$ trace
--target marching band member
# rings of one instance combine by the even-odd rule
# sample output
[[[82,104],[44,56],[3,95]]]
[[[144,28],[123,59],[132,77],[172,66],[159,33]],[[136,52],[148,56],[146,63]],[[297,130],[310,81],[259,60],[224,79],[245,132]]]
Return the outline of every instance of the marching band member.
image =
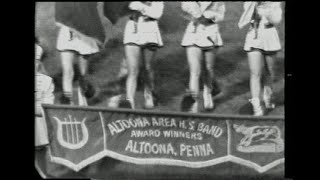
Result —
[[[41,57],[43,53],[43,49],[37,44],[35,44],[36,55],[35,62],[35,78],[36,82],[35,93],[36,102],[35,103],[36,107],[35,130],[35,145],[37,146],[41,146],[45,145],[49,143],[48,139],[46,122],[45,121],[42,114],[41,104],[53,104],[54,102],[54,96],[53,92],[54,90],[54,86],[52,78],[40,72],[41,66],[42,66]]]
[[[262,92],[264,104],[267,109],[275,107],[275,104],[271,102],[272,94],[272,90],[271,86],[274,79],[274,62],[276,53],[281,49],[281,46],[278,34],[275,25],[279,24],[282,18],[281,2],[271,2],[268,1],[264,2],[244,2],[244,12],[241,17],[238,25],[241,28],[250,23],[251,26],[245,40],[244,49],[247,53],[250,71],[250,86],[252,99],[250,101],[253,107],[254,115],[259,116],[264,115],[264,110],[261,105],[261,100],[260,95]]]
[[[58,35],[57,46],[57,50],[60,51],[61,63],[62,63],[63,81],[62,85],[63,87],[63,95],[62,104],[68,104],[72,105],[75,103],[72,101],[73,93],[73,89],[74,71],[73,66],[75,59],[78,59],[79,66],[81,77],[80,75],[79,84],[84,95],[89,98],[94,95],[94,90],[92,85],[87,81],[84,78],[88,68],[88,63],[84,56],[93,54],[99,52],[99,48],[97,43],[93,40],[86,38],[68,27],[59,23],[56,24],[61,27]],[[86,105],[86,102],[83,104]]]
[[[134,99],[137,86],[137,81],[138,75],[143,69],[144,75],[144,95],[145,101],[144,106],[146,109],[150,109],[154,108],[154,96],[153,92],[154,88],[154,75],[153,71],[151,67],[151,63],[155,56],[156,52],[158,48],[163,46],[163,44],[160,32],[158,25],[158,20],[162,15],[164,6],[163,2],[139,1],[134,1],[129,4],[129,8],[133,11],[129,21],[127,23],[125,29],[123,43],[124,41],[125,55],[126,63],[128,67],[128,76],[126,82],[126,99],[130,102],[133,109],[135,108],[135,103]],[[140,67],[141,63],[143,65],[142,70]]]
[[[187,15],[190,20],[185,32],[181,45],[186,48],[187,57],[190,70],[189,89],[195,101],[195,102],[189,111],[194,112],[198,112],[199,85],[202,63],[206,64],[204,70],[205,74],[205,79],[203,92],[204,106],[205,110],[211,110],[214,108],[214,104],[212,96],[213,86],[212,88],[212,83],[214,80],[214,66],[215,56],[217,48],[223,45],[223,41],[219,32],[219,28],[218,23],[224,19],[225,10],[225,6],[224,2],[201,2],[191,1],[189,2],[182,2],[182,9]]]

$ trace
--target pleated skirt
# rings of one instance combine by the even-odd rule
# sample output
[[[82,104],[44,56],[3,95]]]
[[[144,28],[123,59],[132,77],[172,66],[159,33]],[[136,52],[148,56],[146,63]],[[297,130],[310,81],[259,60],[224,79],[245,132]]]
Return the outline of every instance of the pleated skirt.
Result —
[[[144,22],[144,21],[135,22],[131,20],[129,20],[126,25],[125,28],[123,42],[125,45],[128,44],[135,44],[141,46],[145,46],[151,44],[158,47],[162,47],[163,43],[157,21],[148,21]]]
[[[190,22],[187,27],[184,35],[182,41],[181,45],[185,47],[188,46],[194,46],[192,45],[198,46],[202,48],[215,47],[219,46],[223,46],[223,42],[219,30],[218,24],[207,25],[207,26],[201,24],[196,26],[191,22]]]
[[[93,54],[99,52],[99,48],[97,44],[94,40],[90,41],[81,37],[82,36],[75,32],[72,32],[68,27],[64,26],[62,26],[59,32],[57,40],[57,50],[62,51],[75,51],[82,55],[88,55]]]
[[[261,28],[256,32],[252,27],[247,34],[245,41],[244,48],[245,51],[249,51],[253,49],[260,49],[267,52],[270,51],[277,51],[281,50],[281,46],[280,41],[278,34],[278,33],[275,27],[270,27],[272,28]]]

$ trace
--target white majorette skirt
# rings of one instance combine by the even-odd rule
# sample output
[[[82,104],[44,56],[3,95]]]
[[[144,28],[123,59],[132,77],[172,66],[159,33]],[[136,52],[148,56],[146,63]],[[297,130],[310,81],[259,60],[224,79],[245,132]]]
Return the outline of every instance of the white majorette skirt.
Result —
[[[204,48],[212,47],[223,46],[223,42],[220,34],[218,24],[204,25],[200,24],[196,26],[195,26],[193,22],[190,22],[187,27],[181,43],[182,46],[191,46],[195,45]]]
[[[48,138],[48,133],[46,124],[44,118],[40,117],[36,117],[35,120],[35,146],[47,145],[49,143]]]
[[[84,40],[82,36],[77,33],[72,31],[66,26],[61,26],[61,28],[58,35],[57,44],[57,50],[62,51],[69,51],[67,50],[75,51],[82,55],[86,55],[93,54],[99,52],[99,48],[96,42],[93,39],[92,41]]]
[[[245,41],[244,48],[245,51],[250,51],[254,48],[255,49],[260,49],[267,52],[270,51],[279,51],[281,48],[280,40],[278,34],[278,33],[275,27],[269,27],[271,28],[264,27],[266,28],[259,28],[257,32],[257,37],[255,31],[252,27],[247,34]]]
[[[125,27],[123,43],[126,45],[127,44],[135,44],[141,46],[149,45],[150,44],[154,45],[158,47],[162,47],[163,46],[163,42],[161,36],[160,30],[159,29],[158,22],[155,20],[144,20],[141,16],[138,21],[138,22],[131,20],[128,21]]]

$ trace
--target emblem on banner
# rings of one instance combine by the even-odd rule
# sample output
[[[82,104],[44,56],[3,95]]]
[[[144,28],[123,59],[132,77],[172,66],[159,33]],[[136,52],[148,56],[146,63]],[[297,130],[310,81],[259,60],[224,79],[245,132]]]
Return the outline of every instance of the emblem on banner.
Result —
[[[87,142],[89,137],[88,130],[85,124],[86,118],[85,118],[81,121],[77,121],[76,118],[72,118],[70,114],[67,119],[66,117],[62,120],[56,117],[52,117],[57,121],[57,138],[60,145],[66,148],[73,149],[78,149],[84,146]]]
[[[240,140],[240,142],[237,146],[237,150],[241,152],[250,153],[254,152],[273,153],[278,153],[283,151],[284,149],[284,142],[282,138],[281,137],[281,133],[280,129],[276,126],[257,126],[247,127],[243,125],[238,125],[234,124],[233,127],[234,128],[236,132],[241,133],[245,136]]]

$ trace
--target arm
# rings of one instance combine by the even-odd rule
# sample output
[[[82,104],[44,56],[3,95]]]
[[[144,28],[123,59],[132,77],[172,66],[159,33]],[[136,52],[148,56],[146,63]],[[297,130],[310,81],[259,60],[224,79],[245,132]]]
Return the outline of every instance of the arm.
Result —
[[[152,5],[150,6],[144,4],[138,1],[134,1],[129,4],[129,8],[133,10],[135,10],[141,12],[141,14],[155,19],[159,19],[162,16],[163,12],[164,6],[163,2],[152,2]]]
[[[199,6],[195,3],[197,2],[181,2],[181,6],[183,11],[189,14],[194,18],[200,18],[202,16],[201,13]]]
[[[158,19],[162,16],[164,7],[164,3],[162,2],[152,2],[152,5],[150,6],[144,5],[144,8],[142,12],[143,15],[156,19]]]
[[[258,2],[253,2],[249,1],[251,2],[244,2],[243,4],[243,8],[244,10],[240,18],[238,23],[238,27],[241,29],[245,26],[250,23],[253,17],[253,15],[255,11],[257,3]]]
[[[218,22],[223,21],[225,13],[225,3],[223,2],[216,2],[213,6],[204,12],[203,15],[205,18],[210,19],[215,22]]]
[[[280,23],[282,19],[282,15],[281,2],[273,2],[274,4],[272,8],[272,9],[271,13],[266,16],[269,22],[271,22],[273,24],[278,24]]]
[[[279,24],[282,18],[282,15],[281,2],[270,2],[273,3],[268,6],[270,7],[264,8],[258,8],[257,13],[261,16],[266,18],[267,19],[269,23],[274,24]]]

